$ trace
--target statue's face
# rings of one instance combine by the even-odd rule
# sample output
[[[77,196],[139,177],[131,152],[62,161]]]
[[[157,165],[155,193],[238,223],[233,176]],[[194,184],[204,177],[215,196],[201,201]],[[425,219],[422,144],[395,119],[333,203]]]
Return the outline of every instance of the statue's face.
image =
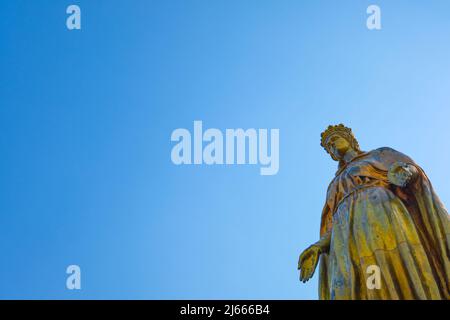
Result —
[[[327,139],[327,143],[328,149],[336,159],[342,159],[349,149],[351,149],[351,146],[348,140],[343,137],[339,135],[332,135]]]

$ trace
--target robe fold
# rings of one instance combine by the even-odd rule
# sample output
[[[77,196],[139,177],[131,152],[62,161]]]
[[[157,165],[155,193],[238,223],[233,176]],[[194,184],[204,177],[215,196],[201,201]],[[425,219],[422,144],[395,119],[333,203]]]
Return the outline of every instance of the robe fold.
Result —
[[[349,163],[338,171],[329,186],[321,221],[321,235],[331,232],[330,252],[321,255],[319,270],[319,299],[450,299],[450,219],[448,213],[435,193],[429,180],[423,170],[407,156],[390,148],[381,148],[357,156]],[[418,172],[417,176],[404,188],[390,184],[387,177],[390,167],[399,161],[415,166]],[[378,288],[368,285],[374,275],[372,266],[378,267],[380,283]]]

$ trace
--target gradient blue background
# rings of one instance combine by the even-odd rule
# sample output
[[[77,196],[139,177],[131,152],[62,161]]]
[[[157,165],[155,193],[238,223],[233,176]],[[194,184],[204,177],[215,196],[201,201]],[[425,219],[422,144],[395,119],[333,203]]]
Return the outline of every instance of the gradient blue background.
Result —
[[[337,167],[319,145],[319,135],[328,124],[343,123],[352,127],[365,151],[388,145],[411,156],[426,170],[443,202],[450,204],[449,173],[450,63],[450,3],[446,1],[359,1],[265,1],[259,0],[77,1],[49,0],[35,1],[1,0],[0,11],[0,298],[122,298],[155,299],[226,298],[317,299],[317,275],[307,284],[298,283],[297,262],[299,252],[318,239],[320,216],[328,184]],[[280,172],[274,176],[259,176],[259,166],[175,166],[170,162],[171,132],[178,127],[192,130],[193,120],[202,120],[205,128],[280,128]],[[82,31],[66,30],[66,7],[72,3],[82,7]],[[366,27],[366,6],[375,3],[382,9],[382,31],[369,31]],[[78,264],[82,271],[82,291],[66,290],[67,265]]]

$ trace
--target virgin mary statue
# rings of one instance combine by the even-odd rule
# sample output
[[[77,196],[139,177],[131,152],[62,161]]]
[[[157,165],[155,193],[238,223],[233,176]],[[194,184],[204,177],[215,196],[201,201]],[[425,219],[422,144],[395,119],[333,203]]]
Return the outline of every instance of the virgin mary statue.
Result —
[[[306,282],[312,277],[320,257],[319,284],[319,299],[450,299],[450,216],[434,191],[430,182],[424,171],[409,157],[397,151],[386,147],[367,152],[362,152],[350,128],[341,125],[329,126],[321,136],[321,144],[334,160],[339,162],[338,170],[328,189],[321,219],[320,240],[303,251],[299,259],[300,280]]]

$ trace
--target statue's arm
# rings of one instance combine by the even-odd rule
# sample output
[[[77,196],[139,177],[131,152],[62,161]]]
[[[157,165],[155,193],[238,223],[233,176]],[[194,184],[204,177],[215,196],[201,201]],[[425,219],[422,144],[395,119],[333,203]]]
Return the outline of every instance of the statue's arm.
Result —
[[[401,161],[396,161],[389,167],[388,174],[388,179],[391,184],[401,187],[407,187],[410,183],[414,182],[419,175],[419,172],[415,165],[410,163],[406,163]]]
[[[388,180],[390,184],[403,188],[406,187],[415,181],[420,175],[420,170],[411,158],[406,155],[391,148],[387,147],[383,147],[376,150],[376,152],[381,162],[385,168],[383,169],[388,171]]]
[[[328,253],[330,248],[331,236],[331,231],[330,231],[326,233],[320,238],[321,239],[314,244],[312,245],[317,246],[320,248],[320,253]]]

